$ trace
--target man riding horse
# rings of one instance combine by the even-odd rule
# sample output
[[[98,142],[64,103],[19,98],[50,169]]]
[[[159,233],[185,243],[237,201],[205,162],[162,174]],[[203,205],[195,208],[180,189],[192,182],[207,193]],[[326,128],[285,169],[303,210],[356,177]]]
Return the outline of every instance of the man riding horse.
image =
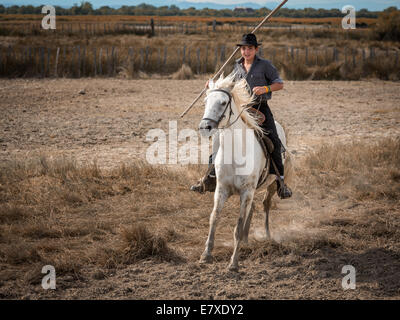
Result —
[[[257,110],[257,114],[261,115],[261,126],[268,135],[274,146],[271,157],[276,166],[270,166],[270,174],[277,174],[277,193],[282,200],[291,197],[292,193],[289,187],[284,183],[279,183],[278,174],[283,182],[284,180],[284,168],[281,153],[281,142],[278,136],[274,118],[268,105],[268,101],[272,96],[272,92],[283,89],[283,82],[277,70],[270,61],[261,58],[256,55],[261,44],[257,42],[256,36],[251,33],[243,35],[241,42],[236,45],[240,47],[242,58],[236,60],[233,71],[236,81],[245,78],[251,90],[256,96],[256,104],[252,107]],[[189,189],[203,194],[206,191],[214,192],[216,185],[215,169],[214,166],[215,153],[210,156],[209,167],[205,176],[195,185]],[[280,172],[276,172],[275,167],[278,171]]]

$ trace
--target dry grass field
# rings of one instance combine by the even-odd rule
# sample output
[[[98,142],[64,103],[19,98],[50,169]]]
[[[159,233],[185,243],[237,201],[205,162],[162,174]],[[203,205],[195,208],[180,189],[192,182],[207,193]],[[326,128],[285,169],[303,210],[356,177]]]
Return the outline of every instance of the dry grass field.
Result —
[[[82,22],[87,23],[94,22],[103,23],[101,22],[114,23],[123,22],[144,23],[148,23],[152,17],[156,22],[163,22],[178,23],[182,22],[193,23],[209,23],[215,20],[221,23],[259,23],[260,17],[255,18],[249,17],[209,17],[187,16],[144,16],[122,15],[84,15],[78,16],[61,16],[57,17],[58,21],[65,22]],[[322,24],[341,25],[341,18],[298,18],[276,17],[272,17],[270,21],[273,23],[292,24]],[[27,14],[0,14],[0,23],[5,24],[9,23],[11,21],[17,23],[26,23],[28,22],[35,23],[42,20],[43,15]],[[368,25],[376,23],[377,19],[371,18],[358,18],[357,21]]]
[[[233,247],[233,231],[238,214],[238,197],[232,197],[224,207],[217,230],[213,264],[203,265],[197,263],[207,238],[209,216],[213,203],[213,194],[199,195],[188,191],[189,186],[204,172],[204,165],[177,165],[151,166],[145,160],[145,152],[151,143],[144,138],[150,129],[160,128],[168,132],[169,121],[178,121],[178,130],[197,127],[202,115],[202,106],[197,106],[184,118],[178,120],[180,114],[203,87],[205,79],[175,80],[154,76],[147,79],[1,79],[0,87],[0,299],[297,299],[400,299],[400,83],[376,80],[358,81],[286,81],[284,90],[274,93],[271,108],[276,118],[287,129],[289,150],[293,161],[293,169],[289,184],[294,192],[293,198],[283,201],[275,197],[271,217],[272,241],[263,240],[262,189],[256,194],[256,209],[251,228],[249,244],[240,248],[240,273],[231,273],[226,270]],[[48,264],[55,266],[57,278],[57,290],[43,290],[41,268]],[[344,265],[353,265],[356,270],[356,290],[343,290],[341,269]]]

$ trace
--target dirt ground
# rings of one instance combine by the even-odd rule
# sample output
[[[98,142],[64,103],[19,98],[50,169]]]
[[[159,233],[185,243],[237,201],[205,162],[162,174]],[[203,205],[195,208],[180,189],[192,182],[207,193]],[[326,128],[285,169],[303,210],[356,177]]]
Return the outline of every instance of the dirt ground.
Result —
[[[19,279],[0,280],[0,298],[136,299],[400,299],[400,244],[392,241],[379,243],[371,247],[365,246],[357,250],[332,245],[306,244],[307,249],[299,255],[273,247],[270,254],[250,258],[245,251],[240,261],[240,273],[231,273],[226,270],[232,250],[234,224],[238,214],[236,197],[229,200],[222,214],[230,217],[222,221],[216,235],[216,261],[209,265],[199,265],[197,261],[203,249],[208,230],[208,219],[212,206],[212,194],[198,195],[187,191],[192,181],[187,181],[174,196],[177,208],[168,219],[182,237],[169,245],[186,259],[180,263],[147,259],[108,272],[100,277],[98,268],[90,265],[83,268],[82,277],[76,280],[68,276],[57,278],[57,290],[43,290],[38,284],[25,287],[17,284]],[[96,161],[100,168],[108,169],[143,158],[150,143],[145,138],[148,130],[158,128],[168,131],[168,122],[178,120],[178,129],[197,128],[203,109],[200,103],[182,120],[178,117],[202,89],[205,80],[179,80],[159,79],[137,80],[111,79],[0,79],[0,161],[30,158],[43,155],[54,157],[66,156],[75,159],[81,164]],[[382,137],[400,137],[400,83],[369,80],[356,82],[314,81],[286,81],[284,90],[274,93],[270,105],[276,119],[287,129],[289,138],[288,146],[295,164],[299,164],[306,155],[324,145],[357,141],[375,141]],[[355,201],[350,198],[342,198],[336,194],[318,195],[318,185],[307,193],[304,186],[294,180],[290,183],[295,195],[286,201],[276,200],[271,215],[272,236],[277,243],[286,239],[293,241],[306,235],[323,234],[328,222],[339,221],[332,230],[340,232],[347,224],[340,225],[339,219],[362,216],[366,212],[385,210],[399,222],[400,206],[397,202],[384,208],[381,201]],[[150,187],[147,197],[141,198],[128,194],[103,199],[91,204],[91,209],[97,212],[96,220],[105,217],[111,221],[114,214],[128,219],[133,215],[132,206],[144,207],[152,196]],[[263,236],[262,194],[256,196],[258,202],[250,237],[253,243]],[[343,290],[341,269],[345,265],[354,265],[357,271],[357,286],[355,290]],[[0,271],[18,270],[18,265],[10,268],[3,260]],[[157,227],[163,229],[161,217]],[[191,211],[190,219],[183,217]]]
[[[101,167],[111,167],[121,162],[143,157],[143,153],[150,143],[145,141],[145,135],[150,129],[161,128],[168,134],[168,121],[178,121],[178,130],[187,128],[196,129],[202,115],[203,109],[200,102],[182,120],[178,117],[192,101],[202,87],[204,80],[181,81],[177,80],[129,80],[101,79],[79,80],[72,79],[52,80],[24,80],[1,80],[0,93],[1,126],[2,130],[0,159],[5,160],[14,157],[24,157],[37,153],[61,154],[74,156],[80,161],[92,161],[96,159]],[[287,128],[290,139],[290,150],[297,155],[301,155],[318,145],[335,141],[350,141],[385,136],[396,136],[399,132],[399,87],[399,83],[378,81],[340,82],[322,81],[287,81],[284,91],[275,93],[270,105],[276,119]],[[78,94],[83,90],[86,94]]]

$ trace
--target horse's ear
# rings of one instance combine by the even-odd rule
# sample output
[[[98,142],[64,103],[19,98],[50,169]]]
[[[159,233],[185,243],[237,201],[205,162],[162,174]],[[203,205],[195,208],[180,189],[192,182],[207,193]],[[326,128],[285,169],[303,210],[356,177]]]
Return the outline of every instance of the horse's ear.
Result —
[[[213,89],[215,84],[213,79],[211,79],[210,78],[209,83],[208,85],[209,89]]]

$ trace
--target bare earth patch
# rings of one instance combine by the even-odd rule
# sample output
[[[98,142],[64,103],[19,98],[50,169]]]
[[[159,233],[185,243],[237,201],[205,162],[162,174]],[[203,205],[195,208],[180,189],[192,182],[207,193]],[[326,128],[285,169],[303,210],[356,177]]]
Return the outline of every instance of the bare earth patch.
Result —
[[[10,80],[0,79],[0,298],[165,299],[372,299],[400,299],[400,293],[400,166],[400,83],[379,81],[337,82],[312,81],[286,82],[284,90],[274,94],[270,105],[276,118],[288,130],[290,151],[294,162],[294,172],[290,182],[295,194],[290,200],[276,200],[271,215],[272,241],[263,240],[262,190],[258,191],[249,244],[241,248],[239,273],[231,273],[226,270],[232,250],[234,225],[238,214],[238,197],[233,197],[226,204],[217,230],[213,265],[199,265],[198,261],[207,237],[209,216],[213,203],[213,194],[197,195],[187,189],[201,174],[205,166],[172,166],[152,167],[143,161],[150,142],[146,141],[146,132],[159,127],[168,133],[169,121],[178,121],[178,129],[196,128],[204,110],[199,104],[184,118],[178,120],[180,114],[203,87],[205,80],[162,80],[74,79],[40,80],[26,79]],[[46,264],[54,264],[57,274],[57,290],[42,290],[41,285],[41,267]],[[353,265],[357,272],[357,290],[342,290],[343,265]]]

